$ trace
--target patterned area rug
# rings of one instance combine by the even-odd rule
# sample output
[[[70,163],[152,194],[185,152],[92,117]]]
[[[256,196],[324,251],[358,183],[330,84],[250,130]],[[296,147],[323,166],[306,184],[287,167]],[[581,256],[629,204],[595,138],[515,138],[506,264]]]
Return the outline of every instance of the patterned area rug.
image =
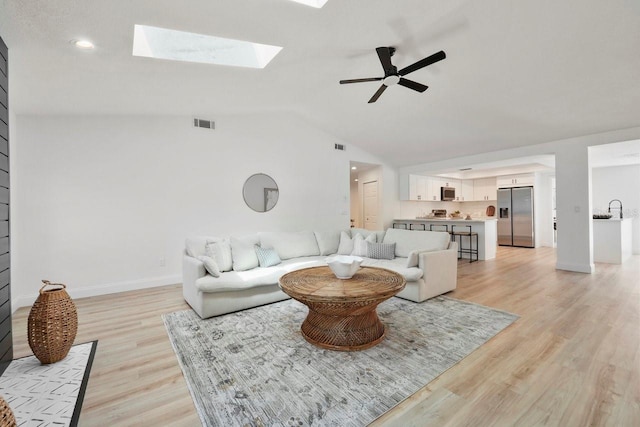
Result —
[[[172,313],[162,316],[203,425],[210,426],[360,426],[366,425],[411,395],[465,357],[516,320],[518,316],[486,307],[445,297],[437,297],[419,304],[397,298],[388,299],[378,307],[379,317],[388,328],[387,336],[378,346],[359,352],[340,352],[321,349],[308,343],[301,335],[300,326],[307,313],[307,307],[293,299],[223,316],[202,320],[191,310]]]
[[[0,378],[0,392],[14,413],[18,427],[26,426],[51,426],[60,427],[77,425],[90,372],[97,345],[97,341],[74,345],[70,350],[68,355],[61,361],[47,365],[42,365],[34,355],[12,360],[7,368]]]

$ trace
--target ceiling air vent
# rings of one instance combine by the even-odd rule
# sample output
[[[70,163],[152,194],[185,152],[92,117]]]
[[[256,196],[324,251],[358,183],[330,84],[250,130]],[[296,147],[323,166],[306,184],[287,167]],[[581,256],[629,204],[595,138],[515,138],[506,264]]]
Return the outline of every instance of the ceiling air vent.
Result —
[[[335,147],[336,150],[346,151],[346,146],[343,144],[337,144],[336,142]]]
[[[213,130],[215,129],[215,122],[213,121],[195,118],[194,119],[194,127],[198,127]]]

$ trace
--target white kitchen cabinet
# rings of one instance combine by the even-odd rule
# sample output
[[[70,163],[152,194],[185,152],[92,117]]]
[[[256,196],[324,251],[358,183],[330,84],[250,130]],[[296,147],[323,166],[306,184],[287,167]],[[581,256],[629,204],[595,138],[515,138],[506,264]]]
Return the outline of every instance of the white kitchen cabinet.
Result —
[[[428,189],[427,191],[428,181],[428,177],[419,175],[409,175],[409,200],[420,201],[428,200],[427,197]]]
[[[471,201],[475,200],[474,197],[474,180],[460,180],[460,191],[456,190],[456,200],[461,202],[466,201]]]
[[[474,193],[473,200],[478,201],[490,201],[497,200],[497,192],[496,177],[489,178],[477,179],[473,181],[473,195]]]
[[[427,199],[425,200],[432,201],[441,201],[441,188],[444,184],[442,178],[436,177],[428,177],[427,184]]]
[[[511,175],[501,176],[497,177],[497,188],[506,188],[520,186],[527,186],[534,185],[535,178],[533,174],[524,174],[520,175]]]

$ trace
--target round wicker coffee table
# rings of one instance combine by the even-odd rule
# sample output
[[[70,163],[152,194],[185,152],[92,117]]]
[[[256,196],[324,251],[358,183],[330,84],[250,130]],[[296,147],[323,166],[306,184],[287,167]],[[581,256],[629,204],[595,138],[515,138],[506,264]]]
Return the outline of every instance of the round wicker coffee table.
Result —
[[[350,279],[338,279],[329,268],[324,266],[307,268],[287,273],[280,278],[279,283],[282,290],[293,298],[308,306],[309,312],[301,327],[302,334],[307,341],[315,345],[332,350],[351,351],[361,350],[375,346],[385,337],[386,329],[377,316],[376,307],[385,300],[390,298],[402,290],[406,283],[402,275],[386,269],[367,267],[363,267]]]

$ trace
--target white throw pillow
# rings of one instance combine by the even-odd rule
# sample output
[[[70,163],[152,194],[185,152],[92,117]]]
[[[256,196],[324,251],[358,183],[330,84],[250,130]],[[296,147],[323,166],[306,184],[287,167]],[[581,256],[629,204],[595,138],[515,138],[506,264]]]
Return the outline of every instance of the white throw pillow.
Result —
[[[351,255],[354,248],[354,244],[353,240],[347,233],[343,231],[340,236],[340,241],[338,249],[337,254],[342,255]]]
[[[259,242],[256,234],[251,236],[241,237],[242,238],[231,237],[230,241],[233,263],[233,271],[243,271],[252,269],[259,266],[259,262],[255,252],[254,246]]]
[[[341,234],[339,231],[317,231],[314,232],[318,245],[320,251],[320,255],[329,255],[337,253],[339,247]]]
[[[360,234],[365,238],[366,238],[373,233],[376,237],[376,241],[374,242],[383,242],[383,240],[385,232],[384,230],[380,231],[376,231],[368,230],[360,228],[351,228],[350,230],[352,238],[356,236],[354,235]]]
[[[365,239],[362,235],[358,234],[353,238],[353,250],[351,255],[356,256],[363,257],[367,257],[367,242],[374,243],[376,242],[376,238],[375,234],[371,234]]]
[[[214,241],[207,241],[205,248],[205,256],[213,258],[217,264],[220,271],[223,272],[227,271],[231,271],[233,266],[233,261],[232,257],[231,246],[227,238],[222,240]]]
[[[220,271],[218,266],[214,258],[207,256],[197,256],[196,258],[202,262],[203,262],[205,268],[210,275],[216,278],[220,276]]]

